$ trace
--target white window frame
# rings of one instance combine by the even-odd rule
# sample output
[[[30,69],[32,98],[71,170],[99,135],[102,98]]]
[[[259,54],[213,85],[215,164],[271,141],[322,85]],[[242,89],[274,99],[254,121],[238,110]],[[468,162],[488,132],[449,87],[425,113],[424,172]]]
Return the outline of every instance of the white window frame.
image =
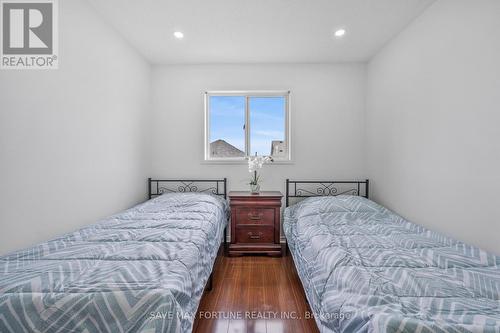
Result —
[[[207,91],[204,95],[204,125],[205,129],[204,134],[204,162],[235,163],[245,163],[245,157],[234,157],[214,158],[210,156],[210,100],[210,96],[241,96],[245,97],[245,155],[247,155],[250,150],[250,121],[249,98],[254,97],[285,97],[285,138],[287,153],[285,157],[279,158],[275,158],[275,162],[280,163],[288,163],[292,161],[291,146],[291,125],[290,102],[290,90],[276,90],[254,91]]]

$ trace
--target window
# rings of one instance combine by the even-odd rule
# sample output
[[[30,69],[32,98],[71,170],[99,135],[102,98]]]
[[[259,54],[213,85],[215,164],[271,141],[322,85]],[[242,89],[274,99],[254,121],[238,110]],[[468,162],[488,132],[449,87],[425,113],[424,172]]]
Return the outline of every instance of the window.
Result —
[[[289,91],[266,92],[207,92],[205,104],[205,160],[216,161],[235,161],[244,160],[245,156],[256,155],[269,155],[278,161],[290,161],[289,110]]]

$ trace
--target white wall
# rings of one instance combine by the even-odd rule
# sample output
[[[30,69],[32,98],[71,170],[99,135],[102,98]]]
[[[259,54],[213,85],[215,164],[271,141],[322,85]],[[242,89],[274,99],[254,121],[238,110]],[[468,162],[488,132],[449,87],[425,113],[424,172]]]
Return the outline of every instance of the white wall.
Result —
[[[204,115],[203,93],[207,90],[272,90],[291,89],[292,152],[294,163],[289,165],[267,165],[262,169],[263,181],[262,190],[284,190],[285,178],[355,178],[364,177],[364,130],[365,68],[362,64],[340,65],[209,65],[163,66],[153,67],[152,83],[153,89],[153,144],[152,159],[153,177],[228,177],[229,189],[248,190],[249,173],[246,165],[212,165],[203,163]]]
[[[0,254],[17,249],[58,235],[144,200],[150,159],[147,137],[150,82],[150,66],[115,32],[100,19],[86,1],[76,0],[60,0],[60,69],[45,71],[0,71]]]
[[[367,169],[371,178],[374,198],[413,221],[500,254],[500,212],[498,208],[500,197],[500,1],[439,0],[378,54],[368,65],[367,104],[367,146],[368,156]]]

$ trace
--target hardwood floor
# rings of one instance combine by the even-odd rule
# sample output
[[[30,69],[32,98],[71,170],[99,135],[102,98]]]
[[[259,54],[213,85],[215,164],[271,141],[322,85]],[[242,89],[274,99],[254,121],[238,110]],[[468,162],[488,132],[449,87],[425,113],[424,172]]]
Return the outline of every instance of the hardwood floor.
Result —
[[[311,311],[306,301],[303,289],[295,269],[291,256],[276,258],[260,256],[246,256],[242,257],[219,257],[215,269],[213,284],[213,289],[204,293],[194,325],[194,332],[199,333],[213,332],[222,333],[278,333],[285,332],[316,333],[318,330],[313,318],[304,319]]]

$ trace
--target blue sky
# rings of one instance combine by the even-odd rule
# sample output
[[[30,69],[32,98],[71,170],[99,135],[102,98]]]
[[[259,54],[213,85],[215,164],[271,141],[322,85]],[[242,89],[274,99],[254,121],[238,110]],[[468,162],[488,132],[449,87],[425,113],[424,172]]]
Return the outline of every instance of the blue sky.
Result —
[[[249,101],[250,121],[250,143],[252,156],[256,152],[260,155],[269,155],[271,151],[271,140],[284,140],[285,128],[285,97],[251,97]],[[245,133],[244,129],[245,119],[245,96],[210,96],[210,142],[220,139],[224,140],[243,151],[245,150]]]

